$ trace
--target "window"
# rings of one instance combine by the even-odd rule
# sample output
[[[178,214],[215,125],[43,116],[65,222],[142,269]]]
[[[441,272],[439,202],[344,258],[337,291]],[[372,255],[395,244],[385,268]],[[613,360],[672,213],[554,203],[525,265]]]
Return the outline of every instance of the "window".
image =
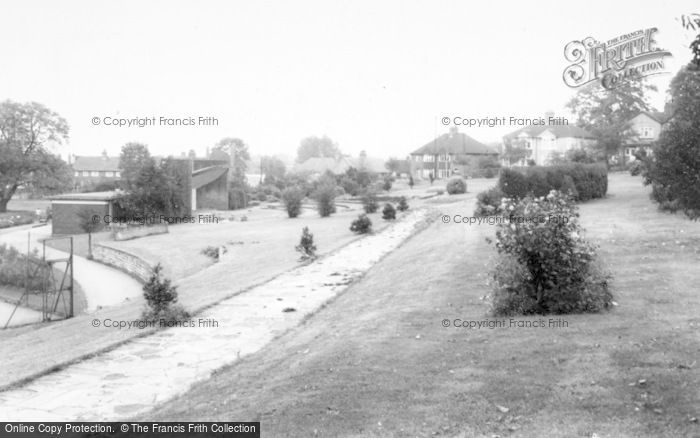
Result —
[[[99,172],[97,171],[91,171],[90,174],[90,176],[94,177],[98,177],[99,176]]]
[[[425,155],[423,161],[428,162],[432,162],[434,161],[434,157],[431,155]]]
[[[74,175],[75,177],[79,177],[80,176],[80,172],[76,171],[75,170]]]
[[[121,176],[121,173],[119,172],[115,172],[115,176],[118,178],[122,177]]]
[[[85,177],[89,176],[89,172],[87,171],[82,171],[82,176]]]
[[[105,172],[105,176],[108,177],[112,177],[114,176],[114,172],[113,172],[107,171],[109,172]]]
[[[653,136],[653,129],[650,127],[646,126],[642,128],[642,137],[645,138],[652,138]]]

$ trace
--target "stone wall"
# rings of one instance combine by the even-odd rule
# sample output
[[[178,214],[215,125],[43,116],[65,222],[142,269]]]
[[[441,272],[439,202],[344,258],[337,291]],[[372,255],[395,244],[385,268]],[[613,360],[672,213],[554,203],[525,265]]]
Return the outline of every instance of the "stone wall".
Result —
[[[98,244],[93,243],[92,253],[95,260],[116,268],[132,276],[143,283],[147,282],[151,275],[153,266],[148,262],[134,255],[124,251]]]

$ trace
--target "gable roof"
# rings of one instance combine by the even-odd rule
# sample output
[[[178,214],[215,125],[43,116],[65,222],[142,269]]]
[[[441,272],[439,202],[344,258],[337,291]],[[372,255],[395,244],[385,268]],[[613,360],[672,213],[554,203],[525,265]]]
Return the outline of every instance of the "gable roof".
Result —
[[[528,137],[537,137],[544,132],[548,131],[553,134],[556,138],[565,138],[569,137],[574,138],[585,138],[592,139],[595,137],[590,132],[576,125],[528,125],[504,136],[504,138],[515,138],[520,136],[523,134]]]
[[[75,171],[120,171],[119,162],[120,161],[119,157],[109,157],[104,155],[102,156],[75,156],[72,166]]]
[[[647,116],[653,120],[661,124],[663,124],[667,122],[669,118],[664,112],[656,111],[640,111],[636,116],[631,119],[633,119],[637,117],[642,114]]]
[[[197,189],[206,185],[218,179],[223,175],[227,173],[228,167],[221,165],[213,165],[215,166],[206,167],[201,169],[195,170],[192,174],[192,183],[191,185],[192,189]]]
[[[454,129],[447,133],[442,135],[414,151],[409,155],[439,155],[443,154],[464,155],[497,155],[498,153],[495,149],[482,143],[463,133],[458,132]]]

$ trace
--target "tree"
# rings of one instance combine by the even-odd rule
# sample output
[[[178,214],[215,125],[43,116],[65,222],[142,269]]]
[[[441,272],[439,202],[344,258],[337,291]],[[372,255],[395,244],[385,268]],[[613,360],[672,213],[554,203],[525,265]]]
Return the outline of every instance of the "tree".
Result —
[[[54,177],[58,164],[57,157],[50,152],[50,148],[65,141],[68,137],[69,128],[67,122],[56,113],[36,102],[20,103],[7,100],[0,104],[0,173],[0,212],[7,212],[7,204],[20,186],[34,183],[39,184],[42,180]]]
[[[99,229],[100,225],[101,218],[99,215],[95,215],[93,210],[88,208],[84,208],[75,213],[78,218],[78,224],[82,230],[88,234],[88,259],[93,259],[92,250],[92,233]]]
[[[323,137],[310,136],[302,139],[297,151],[297,155],[296,162],[301,163],[313,157],[322,157],[339,158],[341,154],[339,147],[332,139],[324,135]]]
[[[657,91],[656,87],[648,84],[644,78],[630,78],[614,88],[606,89],[593,84],[582,87],[578,93],[567,103],[567,107],[576,115],[578,125],[592,133],[596,139],[596,148],[605,159],[606,163],[610,162],[611,157],[620,154],[622,147],[630,137],[634,135],[629,124],[630,120],[640,112],[650,110],[647,93],[651,91]]]
[[[131,142],[124,145],[121,149],[119,166],[121,170],[123,184],[125,189],[132,189],[141,169],[148,167],[155,166],[155,161],[151,156],[147,146],[141,143]]]
[[[414,182],[413,176],[411,175],[409,175],[409,179],[408,184],[411,189],[412,189],[415,183]]]
[[[513,139],[507,138],[504,143],[503,158],[507,161],[510,166],[517,164],[530,157],[532,151],[527,146],[527,141],[524,139]]]
[[[228,137],[219,141],[213,148],[214,151],[226,151],[228,155],[229,159],[231,175],[231,186],[239,188],[246,186],[247,180],[245,175],[247,168],[247,162],[250,158],[248,147],[242,139]]]
[[[130,187],[128,195],[118,201],[120,205],[130,216],[145,218],[150,217],[155,214],[171,215],[175,213],[179,212],[179,206],[175,206],[173,200],[176,199],[174,185],[171,178],[161,167],[157,166],[153,160],[141,168],[130,183]]]
[[[300,261],[305,261],[312,260],[316,258],[316,252],[317,248],[314,242],[313,234],[310,232],[308,227],[303,227],[302,234],[299,245],[295,246],[295,250],[301,253]]]
[[[261,169],[264,176],[264,184],[268,185],[269,184],[278,186],[282,184],[286,171],[286,167],[283,161],[277,157],[267,156],[263,156],[261,159]]]
[[[692,62],[678,72],[670,84],[671,105],[672,115],[653,150],[652,157],[647,157],[644,161],[642,173],[646,184],[652,184],[652,196],[664,209],[675,210],[679,209],[692,219],[700,219],[700,126],[698,122],[700,118],[700,67]]]

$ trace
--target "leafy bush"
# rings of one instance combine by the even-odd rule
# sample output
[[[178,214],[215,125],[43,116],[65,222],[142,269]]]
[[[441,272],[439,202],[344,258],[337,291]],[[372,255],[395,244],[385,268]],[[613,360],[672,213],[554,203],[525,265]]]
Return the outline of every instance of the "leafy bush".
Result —
[[[46,264],[38,256],[38,251],[35,250],[28,255],[21,253],[13,247],[3,244],[0,247],[0,285],[7,285],[22,288],[26,287],[27,277],[27,258],[29,258],[30,276],[28,279],[29,283],[28,285],[30,290],[37,291],[42,289],[44,278],[39,274],[31,276],[32,273],[42,271],[37,269],[37,264]]]
[[[331,185],[322,185],[317,188],[314,196],[317,202],[317,206],[320,217],[327,217],[336,212],[335,199],[336,193],[335,186]]]
[[[353,196],[357,196],[361,191],[361,187],[359,183],[347,176],[344,176],[340,179],[339,184],[344,190],[346,194]]]
[[[143,287],[144,295],[148,307],[142,314],[143,319],[150,320],[180,321],[189,317],[189,315],[181,306],[177,305],[178,296],[177,287],[172,285],[170,279],[163,278],[162,271],[162,267],[159,262],[153,269],[151,276],[148,281]]]
[[[216,262],[218,262],[221,254],[226,252],[226,248],[224,247],[208,246],[200,252],[202,253],[202,254],[213,259]]]
[[[488,216],[502,214],[501,205],[502,200],[505,196],[499,187],[493,187],[483,192],[480,192],[477,196],[476,208],[474,214],[476,216]]]
[[[517,199],[521,199],[528,195],[543,196],[552,190],[567,191],[571,190],[575,195],[575,199],[582,202],[592,199],[604,197],[607,192],[607,170],[604,164],[592,164],[571,163],[551,166],[532,166],[521,171],[513,169],[502,169],[499,180],[499,187],[506,197]]]
[[[492,295],[492,310],[496,315],[597,312],[609,307],[612,301],[612,296],[608,289],[608,278],[597,265],[595,248],[581,237],[577,207],[570,198],[554,190],[545,197],[527,197],[519,201],[505,200],[508,221],[497,224],[496,245],[500,257],[492,272],[494,287]]]
[[[350,230],[355,233],[360,234],[366,234],[372,232],[372,223],[369,217],[365,214],[360,214],[357,219],[356,219],[351,223]]]
[[[316,258],[316,250],[317,248],[314,243],[313,234],[310,232],[308,227],[304,227],[302,231],[302,235],[299,243],[294,249],[302,254],[300,260],[304,261],[309,260]]]
[[[392,204],[388,203],[384,206],[382,213],[382,218],[386,220],[394,220],[396,217],[396,210],[393,206]]]
[[[447,193],[451,195],[454,194],[461,194],[466,193],[467,189],[467,185],[465,180],[460,177],[454,177],[448,181],[446,187]]]
[[[281,195],[284,204],[289,218],[295,218],[300,214],[304,197],[304,192],[300,188],[296,187],[285,188]]]
[[[245,208],[248,206],[248,196],[245,190],[241,188],[231,188],[228,193],[229,205],[229,209],[235,210]]]
[[[391,175],[386,175],[383,179],[382,185],[382,189],[385,191],[389,191],[391,190],[394,179]]]
[[[376,212],[379,206],[378,204],[376,192],[370,190],[365,193],[362,200],[364,211],[368,214]]]
[[[402,212],[408,210],[409,208],[409,206],[405,197],[403,195],[399,200],[398,202],[397,209]]]

